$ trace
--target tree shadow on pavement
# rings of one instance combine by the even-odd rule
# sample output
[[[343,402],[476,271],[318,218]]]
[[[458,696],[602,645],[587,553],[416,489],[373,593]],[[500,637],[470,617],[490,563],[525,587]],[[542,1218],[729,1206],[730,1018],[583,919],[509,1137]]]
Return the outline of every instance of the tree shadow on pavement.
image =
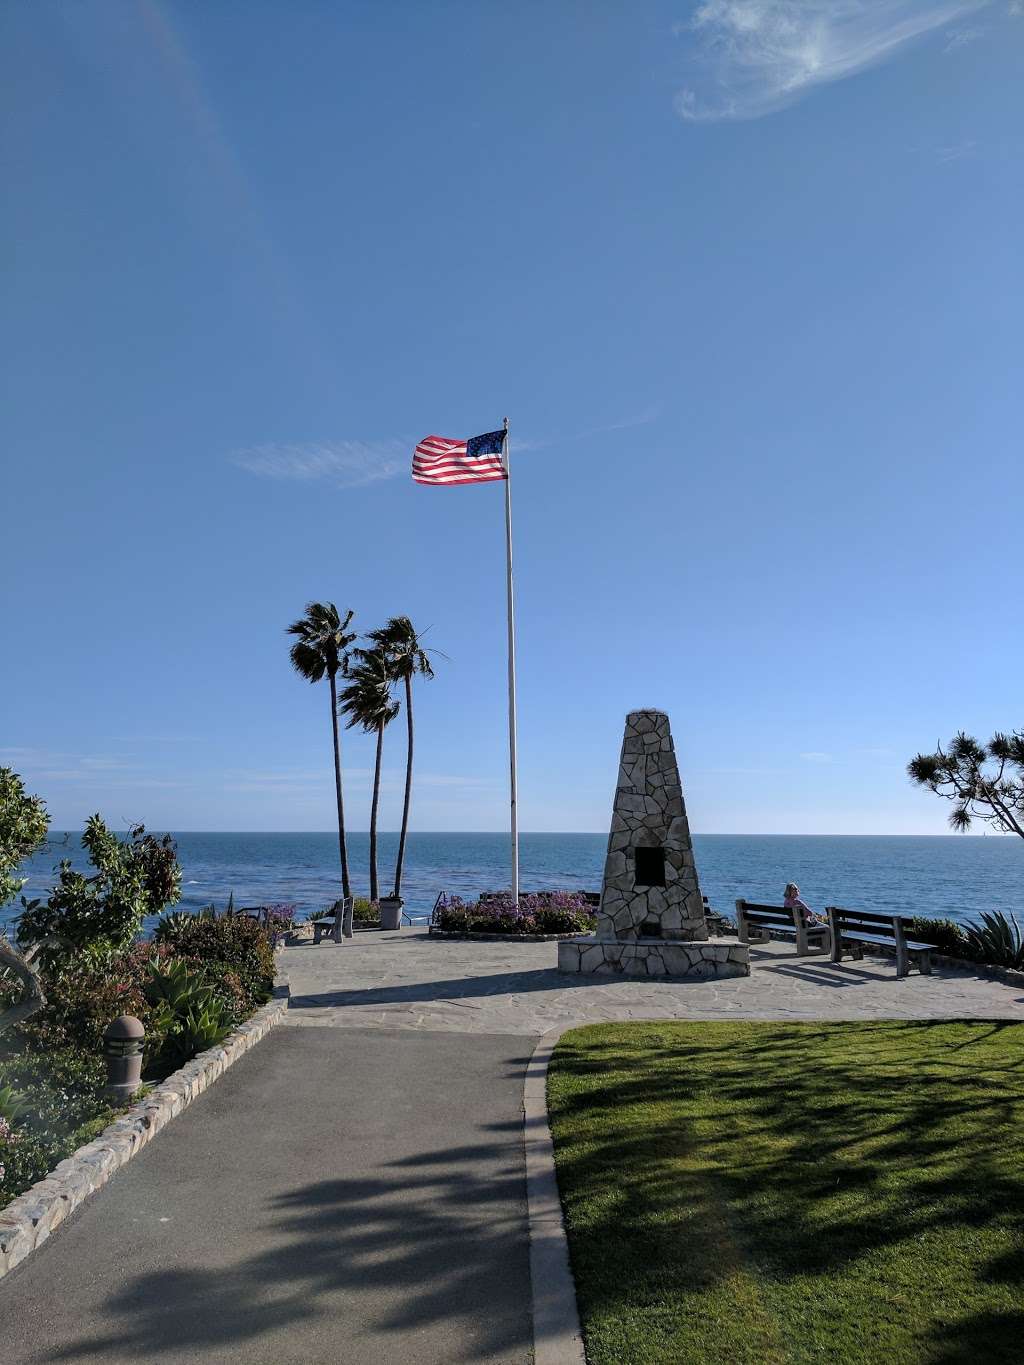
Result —
[[[271,1361],[491,1360],[526,1363],[531,1354],[530,1291],[522,1201],[522,1169],[510,1159],[498,1174],[476,1175],[473,1159],[494,1157],[494,1143],[402,1159],[380,1167],[380,1178],[332,1178],[299,1185],[271,1201],[271,1217],[259,1230],[267,1249],[220,1271],[177,1268],[136,1277],[105,1302],[110,1334],[76,1341],[40,1360],[157,1360],[163,1356]]]

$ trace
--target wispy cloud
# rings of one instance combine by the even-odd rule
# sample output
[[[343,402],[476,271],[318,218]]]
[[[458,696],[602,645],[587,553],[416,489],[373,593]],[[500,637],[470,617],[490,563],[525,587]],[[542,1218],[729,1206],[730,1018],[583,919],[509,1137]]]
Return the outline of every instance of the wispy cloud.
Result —
[[[987,31],[986,26],[972,26],[948,31],[946,35],[947,39],[944,51],[948,53],[963,47],[981,38]]]
[[[340,440],[308,443],[267,444],[236,450],[229,455],[231,463],[253,475],[279,481],[308,482],[326,482],[338,488],[355,488],[398,477],[408,472],[415,442],[411,440],[383,439],[375,441]],[[597,426],[555,437],[536,438],[512,433],[512,452],[515,456],[581,440],[594,435],[643,425],[656,420],[661,410],[659,404],[640,412]]]
[[[828,763],[832,761],[832,754],[818,751],[808,751],[800,754],[800,758],[805,761],[815,763]]]
[[[973,153],[977,145],[974,139],[966,139],[957,143],[936,148],[934,152],[935,159],[940,163],[946,163],[958,160]]]
[[[702,0],[690,20],[675,27],[676,36],[686,37],[690,44],[688,83],[676,96],[677,113],[689,120],[754,118],[785,106],[817,86],[844,79],[890,58],[918,38],[983,7],[989,0]]]
[[[339,440],[330,442],[262,445],[235,451],[230,457],[232,463],[252,474],[276,480],[305,482],[326,481],[340,488],[358,487],[393,478],[406,471],[411,461],[411,446],[397,440],[367,442],[351,440]]]
[[[295,768],[267,769],[227,769],[222,775],[223,790],[238,792],[262,792],[285,795],[319,792],[333,786],[332,770],[328,767],[311,769]],[[414,783],[416,788],[464,789],[478,791],[499,786],[498,779],[456,774],[423,772],[415,774]],[[355,766],[344,769],[345,788],[362,792],[371,790],[373,773],[372,768]],[[403,791],[405,774],[402,768],[386,769],[382,772],[381,789],[383,793]]]

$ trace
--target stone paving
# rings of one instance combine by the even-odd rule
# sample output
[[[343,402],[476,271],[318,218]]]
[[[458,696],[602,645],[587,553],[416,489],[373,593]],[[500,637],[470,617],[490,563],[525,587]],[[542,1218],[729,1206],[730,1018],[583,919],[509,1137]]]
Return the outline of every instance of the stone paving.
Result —
[[[796,958],[791,945],[751,946],[751,977],[715,981],[639,980],[558,974],[556,943],[505,943],[431,939],[425,931],[406,929],[397,933],[367,932],[344,944],[299,945],[282,951],[281,968],[289,977],[292,995],[287,1024],[366,1028],[378,1027],[538,1036],[553,1026],[633,1019],[711,1019],[860,1020],[870,1018],[1024,1018],[1024,988],[981,977],[968,970],[937,968],[931,977],[915,973],[897,981],[892,960],[876,959],[834,964],[822,957]]]

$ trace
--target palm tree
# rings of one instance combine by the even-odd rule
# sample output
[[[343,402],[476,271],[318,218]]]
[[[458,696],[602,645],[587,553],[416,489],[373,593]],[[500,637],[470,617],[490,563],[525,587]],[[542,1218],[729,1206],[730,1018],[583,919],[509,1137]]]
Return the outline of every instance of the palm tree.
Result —
[[[298,673],[310,683],[320,682],[326,675],[329,681],[340,858],[343,897],[351,897],[351,891],[345,831],[340,742],[337,717],[337,674],[346,672],[347,649],[356,638],[356,633],[348,630],[354,614],[350,609],[342,620],[334,603],[311,602],[305,606],[305,615],[287,628],[287,633],[298,637],[290,650],[291,662]],[[341,940],[342,916],[337,914],[334,929],[335,942]]]
[[[407,725],[407,755],[403,812],[396,864],[393,896],[400,897],[410,807],[413,765],[414,731],[412,696],[412,680],[415,675],[430,679],[435,676],[426,649],[408,617],[398,616],[390,619],[385,626],[370,633],[368,638],[386,655],[392,677],[404,684]]]
[[[398,714],[400,706],[392,697],[393,676],[390,671],[387,657],[379,648],[357,649],[346,675],[349,680],[341,693],[340,709],[349,716],[347,729],[359,724],[365,733],[376,733],[376,752],[370,824],[370,900],[376,902],[379,898],[377,863],[377,819],[379,802],[384,729]]]

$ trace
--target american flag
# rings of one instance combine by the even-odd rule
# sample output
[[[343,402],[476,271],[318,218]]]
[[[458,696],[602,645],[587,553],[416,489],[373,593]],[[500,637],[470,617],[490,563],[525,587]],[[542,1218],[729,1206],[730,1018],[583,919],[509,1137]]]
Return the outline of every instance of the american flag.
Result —
[[[505,479],[507,475],[502,458],[504,430],[478,435],[467,440],[453,440],[433,435],[423,438],[417,445],[413,456],[412,475],[415,481],[425,484],[468,484]]]

